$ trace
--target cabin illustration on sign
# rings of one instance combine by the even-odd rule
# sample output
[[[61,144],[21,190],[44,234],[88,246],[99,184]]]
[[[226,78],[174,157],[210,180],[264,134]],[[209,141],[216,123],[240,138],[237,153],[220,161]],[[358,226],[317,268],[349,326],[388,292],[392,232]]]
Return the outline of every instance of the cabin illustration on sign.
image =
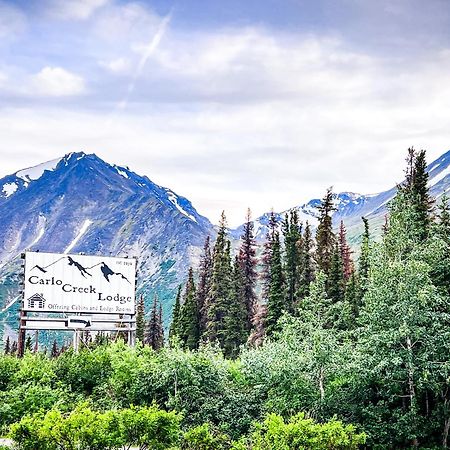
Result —
[[[31,308],[44,308],[46,300],[45,299],[41,294],[37,294],[37,293],[27,299],[28,303],[28,307]]]

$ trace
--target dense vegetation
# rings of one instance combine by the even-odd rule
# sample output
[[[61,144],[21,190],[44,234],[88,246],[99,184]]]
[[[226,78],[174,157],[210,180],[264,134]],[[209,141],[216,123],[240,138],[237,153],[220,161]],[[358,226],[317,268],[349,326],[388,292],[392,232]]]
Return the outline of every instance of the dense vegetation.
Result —
[[[70,349],[52,357],[29,353],[21,360],[9,355],[0,358],[0,424],[5,428],[13,423],[13,436],[32,436],[35,428],[49,431],[42,439],[58,435],[50,423],[56,416],[63,429],[77,419],[81,407],[99,430],[109,430],[111,420],[120,429],[131,408],[169,422],[167,433],[159,437],[166,447],[254,449],[352,449],[365,442],[369,448],[447,448],[450,419],[450,209],[445,195],[435,203],[428,193],[425,152],[409,151],[406,178],[391,203],[381,242],[371,242],[368,222],[365,218],[359,259],[355,263],[346,240],[344,223],[336,234],[332,226],[333,195],[330,189],[323,198],[315,240],[309,224],[301,225],[294,210],[279,227],[273,215],[269,220],[267,238],[259,261],[249,215],[239,250],[233,258],[224,215],[212,250],[208,238],[198,272],[191,270],[186,284],[177,297],[168,346],[162,346],[160,307],[155,299],[148,324],[144,322],[142,302],[139,307],[138,336],[143,344],[132,350],[120,342],[108,345],[93,344],[75,356]],[[106,446],[82,448],[112,448],[138,442],[117,433],[117,441]],[[48,415],[30,416],[40,410],[49,411]],[[262,303],[257,303],[257,289],[261,289]],[[23,448],[52,448],[56,447],[29,447],[23,438]],[[257,263],[262,264],[259,280]]]

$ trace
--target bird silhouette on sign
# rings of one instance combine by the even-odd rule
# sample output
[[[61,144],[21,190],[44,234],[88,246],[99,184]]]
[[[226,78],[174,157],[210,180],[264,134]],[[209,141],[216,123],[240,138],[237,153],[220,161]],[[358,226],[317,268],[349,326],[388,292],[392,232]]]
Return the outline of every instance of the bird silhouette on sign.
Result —
[[[101,266],[101,270],[103,274],[103,275],[108,282],[110,282],[109,276],[116,275],[121,276],[121,278],[125,280],[129,283],[131,284],[130,282],[122,273],[114,272],[106,263],[102,262]]]
[[[83,277],[86,278],[86,275],[92,276],[82,265],[69,256],[68,255],[69,265],[71,266],[75,266],[80,272]]]

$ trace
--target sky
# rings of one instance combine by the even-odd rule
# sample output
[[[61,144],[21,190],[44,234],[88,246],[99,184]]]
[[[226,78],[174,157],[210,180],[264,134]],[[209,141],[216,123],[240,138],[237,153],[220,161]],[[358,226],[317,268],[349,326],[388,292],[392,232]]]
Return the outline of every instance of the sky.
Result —
[[[0,176],[76,151],[95,153],[106,161],[125,166],[190,199],[198,211],[215,223],[224,209],[232,227],[243,223],[248,206],[256,216],[273,209],[278,212],[321,196],[330,185],[337,191],[372,193],[386,190],[401,180],[407,147],[425,148],[430,162],[450,148],[450,0],[157,0],[139,1],[117,0],[0,0]]]

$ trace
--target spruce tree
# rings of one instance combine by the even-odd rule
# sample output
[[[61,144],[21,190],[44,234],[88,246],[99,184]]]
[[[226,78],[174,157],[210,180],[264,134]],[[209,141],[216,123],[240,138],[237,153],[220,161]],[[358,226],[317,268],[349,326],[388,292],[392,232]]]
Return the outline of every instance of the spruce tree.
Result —
[[[236,257],[234,263],[230,306],[225,320],[225,324],[227,332],[224,339],[223,349],[225,357],[234,358],[238,356],[240,346],[245,343],[248,335],[248,331],[246,327],[247,313],[246,290],[246,279],[244,270],[242,266],[242,262],[239,257]]]
[[[200,339],[200,331],[199,322],[200,314],[197,302],[196,290],[194,280],[194,276],[192,266],[189,270],[185,291],[183,298],[183,303],[181,307],[180,319],[178,324],[179,330],[179,337],[184,347],[192,350],[198,348]]]
[[[182,287],[183,286],[179,285],[173,309],[172,317],[172,321],[170,326],[169,335],[169,339],[171,343],[176,340],[180,338],[180,332],[179,328],[181,311],[181,297]]]
[[[405,200],[412,208],[411,213],[411,217],[415,227],[409,231],[416,233],[421,240],[425,240],[428,236],[430,230],[432,206],[434,201],[429,193],[428,182],[429,175],[426,169],[426,154],[425,150],[416,151],[413,147],[408,149],[407,163],[407,167],[405,171],[405,183],[398,189],[406,194]]]
[[[254,230],[254,224],[251,218],[251,211],[248,209],[243,231],[241,238],[242,242],[239,251],[239,263],[243,277],[241,281],[243,284],[242,289],[244,298],[246,313],[244,319],[244,326],[248,333],[252,326],[252,322],[255,311],[257,300],[255,289],[257,277],[256,266],[257,262],[256,257]],[[236,275],[236,271],[234,269],[234,275]]]
[[[299,300],[309,295],[310,285],[313,282],[315,273],[314,266],[313,249],[314,245],[310,223],[306,222],[304,233],[300,241],[301,245],[299,248],[300,257],[299,270],[299,277],[297,297]]]
[[[208,307],[207,304],[208,294],[211,287],[212,274],[213,264],[210,245],[210,237],[207,235],[204,246],[199,268],[199,280],[197,290],[197,301],[199,312],[199,331],[200,337],[203,335],[206,329],[207,317],[207,311]]]
[[[56,340],[54,340],[52,346],[50,357],[52,358],[56,358],[59,354],[58,348]]]
[[[332,258],[332,262],[328,279],[328,295],[331,300],[335,303],[343,301],[344,297],[345,279],[344,277],[343,266],[344,268],[340,249],[338,243],[336,243]]]
[[[268,222],[268,228],[266,233],[262,256],[262,271],[261,275],[262,281],[262,300],[267,304],[269,296],[271,281],[271,277],[272,251],[273,245],[275,238],[275,234],[278,225],[276,217],[273,211],[270,214]]]
[[[334,195],[331,188],[329,188],[321,202],[321,204],[318,208],[319,214],[319,223],[316,232],[316,261],[318,269],[322,271],[326,278],[326,282],[327,292],[329,287],[328,280],[332,264],[332,260],[336,239],[333,231],[332,222],[332,214],[335,209],[333,202],[334,198]]]
[[[17,341],[14,341],[11,346],[11,349],[10,354],[12,355],[16,355],[18,350],[18,346]]]
[[[6,340],[4,351],[5,356],[6,355],[10,354],[11,350],[10,337],[8,336]]]
[[[299,223],[297,211],[295,209],[290,211],[289,216],[287,213],[282,225],[285,251],[284,254],[284,265],[286,289],[286,302],[290,311],[292,311],[296,301],[296,297],[299,281],[300,254],[302,249],[299,249],[299,242],[301,238],[301,226]]]
[[[370,232],[368,219],[362,216],[362,220],[364,225],[364,231],[362,236],[361,249],[360,253],[358,273],[361,290],[362,290],[361,294],[362,296],[365,291],[368,277],[369,269],[370,238]]]
[[[25,349],[31,352],[33,349],[32,344],[32,340],[30,335],[27,335],[25,343]]]
[[[163,347],[164,343],[164,332],[162,322],[162,308],[160,304],[157,296],[155,295],[151,311],[149,320],[147,324],[144,340],[145,344],[151,346],[154,350],[158,350]]]
[[[284,288],[285,287],[281,255],[281,247],[279,234],[276,230],[274,238],[272,249],[271,274],[271,281],[267,306],[266,329],[267,335],[270,335],[279,330],[278,322],[284,311],[287,311],[287,305],[285,301]]]
[[[208,293],[207,302],[207,320],[205,334],[205,339],[210,342],[218,342],[222,349],[226,335],[226,317],[228,313],[231,295],[231,278],[230,243],[227,237],[225,213],[223,211],[219,225],[219,229],[213,251],[213,266],[211,282],[211,287]]]
[[[145,327],[145,307],[143,295],[141,294],[138,301],[136,311],[136,338],[139,342],[143,343],[144,341]]]
[[[346,233],[346,229],[343,221],[341,220],[338,239],[340,255],[343,267],[343,275],[345,282],[347,282],[354,270],[353,262],[351,256],[352,252],[347,242]]]

